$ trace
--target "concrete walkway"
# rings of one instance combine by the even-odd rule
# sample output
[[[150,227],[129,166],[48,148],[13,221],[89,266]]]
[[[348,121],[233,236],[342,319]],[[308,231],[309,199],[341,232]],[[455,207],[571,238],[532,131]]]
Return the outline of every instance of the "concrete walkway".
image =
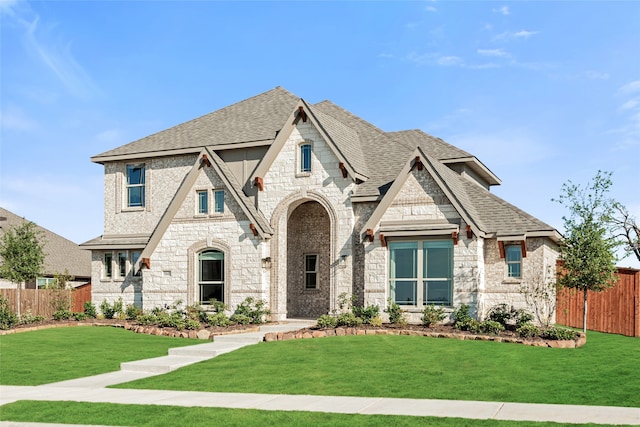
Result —
[[[125,389],[107,389],[106,386],[161,374],[194,363],[261,341],[265,333],[300,329],[311,324],[303,322],[289,322],[284,324],[263,326],[259,332],[238,334],[216,337],[214,342],[169,350],[169,356],[121,364],[121,371],[33,387],[21,386],[0,386],[0,405],[22,400],[67,401],[214,407],[271,410],[327,412],[351,414],[374,414],[449,417],[522,421],[548,421],[553,422],[640,425],[640,408],[610,407],[493,402],[336,396],[324,396],[236,393],[220,393]],[[0,426],[41,426],[46,424],[0,422]]]

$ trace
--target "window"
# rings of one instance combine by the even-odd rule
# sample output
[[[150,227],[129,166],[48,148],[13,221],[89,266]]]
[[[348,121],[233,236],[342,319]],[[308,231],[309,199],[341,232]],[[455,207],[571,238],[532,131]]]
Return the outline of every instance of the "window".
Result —
[[[118,252],[117,256],[118,268],[119,277],[122,278],[126,277],[127,269],[127,253],[125,252]]]
[[[135,265],[139,258],[141,253],[140,251],[133,251],[131,252],[132,268],[135,268]],[[139,277],[141,276],[141,268],[139,268],[135,274],[134,275],[134,276]]]
[[[127,207],[145,207],[145,164],[136,164],[134,165],[127,165],[126,175],[127,201]]]
[[[204,190],[200,191],[197,191],[197,213],[200,214],[207,214],[209,210],[208,194],[208,190]]]
[[[300,173],[311,173],[311,156],[312,146],[308,142],[304,144],[300,145]]]
[[[214,212],[217,213],[224,213],[224,190],[215,190],[214,193]]]
[[[104,278],[111,278],[112,276],[112,268],[113,268],[112,264],[113,258],[113,254],[110,252],[108,252],[104,254]]]
[[[505,245],[507,268],[508,278],[521,278],[522,254],[521,247],[518,243],[517,245],[513,244],[514,245]]]
[[[422,306],[430,304],[443,305],[452,305],[453,251],[453,242],[449,240],[427,240],[423,241],[412,241],[390,242],[388,246],[390,263],[389,274],[390,295],[398,305],[415,306]]]
[[[55,285],[57,279],[53,278],[39,277],[36,280],[36,287],[39,288],[48,288],[51,286]]]
[[[199,300],[200,304],[209,304],[212,299],[219,301],[224,302],[224,253],[219,251],[210,250],[202,252],[198,255],[199,269],[198,275],[199,285]]]
[[[305,276],[305,289],[318,289],[318,255],[314,254],[304,254]]]

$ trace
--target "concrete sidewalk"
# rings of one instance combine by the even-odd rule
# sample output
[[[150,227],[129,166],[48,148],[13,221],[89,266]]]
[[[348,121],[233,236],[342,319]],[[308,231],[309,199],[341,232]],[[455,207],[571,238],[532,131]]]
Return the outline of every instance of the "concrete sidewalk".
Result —
[[[378,398],[339,396],[317,396],[301,395],[191,392],[158,390],[108,389],[104,387],[154,375],[158,375],[188,364],[213,357],[234,347],[258,342],[268,332],[292,330],[305,327],[306,323],[288,323],[262,327],[260,332],[227,336],[220,340],[216,337],[215,342],[180,348],[181,352],[167,356],[123,365],[121,371],[34,387],[18,386],[0,386],[0,405],[20,400],[74,401],[156,405],[195,406],[268,410],[325,412],[368,415],[375,414],[446,417],[524,421],[548,421],[553,422],[640,425],[640,408],[537,404],[419,399]],[[0,426],[23,426],[44,424],[0,422]]]

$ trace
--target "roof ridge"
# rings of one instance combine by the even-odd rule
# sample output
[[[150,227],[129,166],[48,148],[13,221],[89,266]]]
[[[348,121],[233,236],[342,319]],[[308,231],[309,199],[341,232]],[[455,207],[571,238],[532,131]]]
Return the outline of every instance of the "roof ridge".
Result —
[[[326,105],[328,105],[337,109],[346,114],[352,118],[360,123],[365,125],[370,128],[384,134],[386,132],[376,126],[342,107],[329,100],[325,100],[311,105],[316,106],[321,108]],[[327,111],[322,110],[324,113],[329,115],[338,120],[334,115]]]

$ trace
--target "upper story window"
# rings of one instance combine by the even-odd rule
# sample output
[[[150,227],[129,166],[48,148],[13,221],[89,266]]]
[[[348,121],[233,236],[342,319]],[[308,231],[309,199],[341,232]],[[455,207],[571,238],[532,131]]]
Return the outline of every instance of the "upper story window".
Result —
[[[522,252],[520,244],[511,244],[509,245],[505,245],[505,250],[508,278],[521,278],[522,256]]]
[[[214,213],[224,213],[224,190],[215,190],[214,193]]]
[[[197,213],[200,214],[208,214],[209,210],[209,200],[208,202],[209,197],[208,190],[199,190],[201,191],[197,191]]]
[[[299,146],[300,152],[300,166],[299,173],[311,173],[311,159],[312,147],[311,143],[305,142]]]
[[[127,207],[145,207],[145,164],[134,164],[132,165],[127,165],[126,174],[127,202]]]

